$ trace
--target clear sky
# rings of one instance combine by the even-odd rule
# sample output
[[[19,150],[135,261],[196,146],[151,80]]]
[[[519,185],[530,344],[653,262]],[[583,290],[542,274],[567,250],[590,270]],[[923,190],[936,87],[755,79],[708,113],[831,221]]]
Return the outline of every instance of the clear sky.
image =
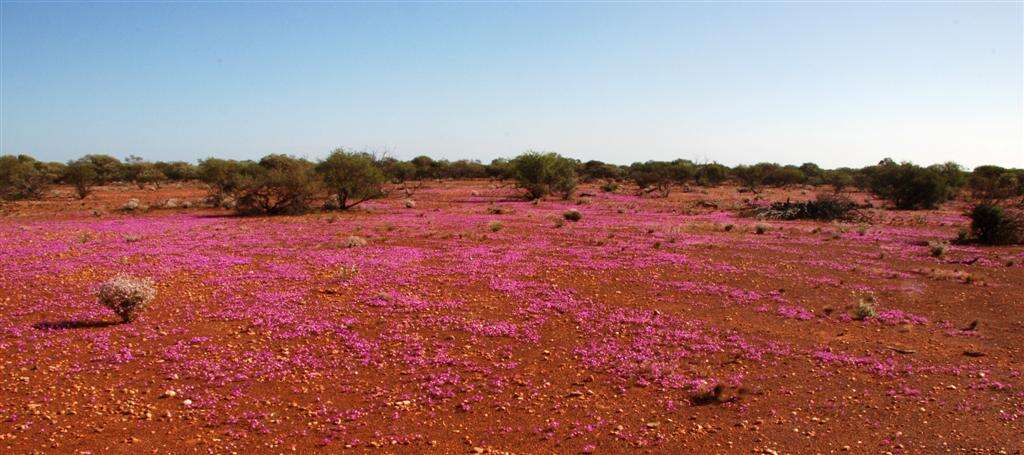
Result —
[[[1024,167],[1024,13],[1023,3],[767,3],[533,4],[169,3],[28,3],[4,1],[0,7],[0,73],[2,80],[0,151],[62,161],[88,153],[133,154],[160,160],[193,160],[209,156],[251,158],[278,152],[319,159],[335,146],[390,152],[401,159],[423,154],[449,159],[509,157],[527,149],[552,150],[572,157],[622,163],[640,160],[682,158],[731,164],[770,161],[798,164],[809,160],[828,167],[868,165],[886,157],[925,164],[953,160],[970,167],[985,163]]]

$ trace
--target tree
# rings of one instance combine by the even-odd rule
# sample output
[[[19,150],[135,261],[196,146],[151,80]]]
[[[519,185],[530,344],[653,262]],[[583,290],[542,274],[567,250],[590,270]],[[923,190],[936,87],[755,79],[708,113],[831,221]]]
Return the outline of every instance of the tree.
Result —
[[[506,180],[513,179],[515,175],[515,171],[509,159],[501,158],[497,158],[487,165],[486,170],[488,177],[497,180]]]
[[[385,182],[385,175],[377,165],[372,155],[365,153],[348,152],[340,148],[335,150],[323,161],[316,166],[316,171],[330,192],[338,197],[338,207],[343,211],[369,200],[381,197],[385,194],[382,187]]]
[[[854,179],[853,172],[847,168],[841,168],[839,169],[824,171],[820,177],[822,183],[832,186],[835,193],[841,193],[846,188],[854,184]]]
[[[169,180],[174,181],[184,181],[196,179],[198,178],[196,167],[190,163],[179,161],[174,162],[158,162],[154,163],[156,168]]]
[[[765,183],[765,179],[767,175],[771,170],[771,164],[765,163],[761,163],[754,165],[739,165],[732,169],[732,175],[738,180],[740,184],[754,191],[755,191]]]
[[[599,180],[615,180],[621,177],[621,171],[617,166],[601,162],[601,161],[592,160],[583,163],[577,171],[581,178],[585,182],[591,182]]]
[[[197,171],[197,175],[200,180],[211,187],[210,196],[217,205],[230,198],[235,198],[242,189],[249,185],[259,172],[256,163],[249,161],[243,162],[213,158],[209,158],[200,161]]]
[[[93,162],[86,157],[68,163],[63,177],[63,181],[74,186],[78,195],[79,199],[83,199],[91,193],[92,187],[100,182],[98,174],[95,169]]]
[[[695,178],[698,184],[704,186],[716,186],[728,179],[730,172],[729,168],[719,163],[712,162],[700,165],[696,168]]]
[[[45,164],[37,161],[32,157],[25,155],[14,156],[9,155],[0,156],[0,200],[33,199],[41,198],[46,189],[53,180],[46,173]]]
[[[439,178],[438,171],[440,164],[428,156],[421,155],[414,158],[410,161],[416,169],[415,174],[415,179],[422,180],[426,179]]]
[[[243,213],[276,215],[281,214],[297,214],[307,211],[311,202],[317,195],[320,183],[313,171],[313,164],[308,161],[281,154],[274,154],[263,157],[254,168],[254,178],[243,180],[237,204],[238,210]]]
[[[167,176],[153,163],[147,161],[137,156],[131,155],[125,161],[124,166],[124,174],[127,180],[136,184],[140,189],[143,188],[148,184],[157,184],[162,181],[167,180]]]
[[[998,166],[986,165],[975,168],[967,179],[967,185],[974,197],[986,203],[999,203],[1015,197],[1024,196],[1024,172],[1018,170],[1006,169]]]
[[[676,180],[675,172],[673,165],[669,163],[660,161],[649,161],[641,163],[639,162],[631,164],[627,172],[629,177],[640,189],[642,193],[648,193],[657,191],[661,197],[667,197],[671,191],[671,186]]]
[[[934,169],[923,168],[906,162],[897,164],[891,160],[887,159],[870,169],[864,169],[869,176],[869,185],[871,190],[876,196],[891,201],[897,209],[930,209],[949,199],[953,193],[945,177]]]
[[[566,199],[570,197],[576,185],[576,162],[552,152],[545,153],[532,151],[528,151],[512,160],[513,176],[519,186],[527,191],[526,196],[531,199],[538,199],[552,193],[557,193]]]
[[[91,154],[83,157],[79,160],[89,165],[92,169],[95,176],[95,184],[100,185],[105,185],[115,181],[123,180],[125,177],[123,164],[117,158],[107,155]]]
[[[770,163],[765,170],[764,181],[765,184],[777,187],[782,187],[799,184],[806,182],[807,178],[800,168],[793,166],[787,166],[781,167]],[[758,166],[763,166],[759,164]]]

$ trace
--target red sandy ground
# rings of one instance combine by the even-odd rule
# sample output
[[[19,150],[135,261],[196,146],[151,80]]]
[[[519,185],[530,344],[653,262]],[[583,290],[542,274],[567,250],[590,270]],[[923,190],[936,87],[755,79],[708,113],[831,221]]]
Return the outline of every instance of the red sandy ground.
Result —
[[[349,213],[273,218],[239,218],[209,207],[124,213],[116,209],[131,197],[149,206],[169,198],[200,201],[204,189],[188,185],[149,189],[105,186],[81,202],[65,187],[43,200],[7,205],[0,226],[0,453],[316,452],[441,453],[1017,453],[1024,451],[1024,248],[951,246],[942,257],[931,257],[927,242],[953,239],[965,225],[962,202],[928,212],[869,211],[870,225],[769,221],[766,234],[754,233],[756,220],[734,217],[729,210],[751,196],[729,187],[674,193],[666,200],[605,193],[588,185],[574,201],[518,202],[514,191],[488,182],[434,182],[416,194],[414,209],[392,197]],[[160,294],[140,320],[124,325],[95,302],[95,286],[118,272],[154,277]],[[884,319],[850,320],[852,306],[872,294]],[[310,252],[350,260],[359,279],[346,284],[347,267],[305,257]],[[767,200],[812,197],[813,188],[762,193]],[[702,403],[698,396],[718,383],[726,389],[720,399]],[[570,207],[584,213],[578,223],[555,221]],[[239,262],[202,269],[207,260],[224,256]],[[348,235],[363,236],[369,245],[345,249]],[[527,287],[517,292],[501,285],[507,282]]]

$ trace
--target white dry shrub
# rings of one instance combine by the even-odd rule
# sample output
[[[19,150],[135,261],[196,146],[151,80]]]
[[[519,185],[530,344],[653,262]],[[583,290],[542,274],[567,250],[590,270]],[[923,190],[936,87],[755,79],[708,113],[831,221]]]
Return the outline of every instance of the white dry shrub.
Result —
[[[346,238],[343,245],[347,248],[351,248],[360,247],[367,245],[367,240],[361,237],[352,235]]]
[[[131,277],[124,275],[119,275],[101,285],[99,292],[99,302],[113,311],[126,323],[136,320],[140,314],[156,296],[156,291],[151,280]]]

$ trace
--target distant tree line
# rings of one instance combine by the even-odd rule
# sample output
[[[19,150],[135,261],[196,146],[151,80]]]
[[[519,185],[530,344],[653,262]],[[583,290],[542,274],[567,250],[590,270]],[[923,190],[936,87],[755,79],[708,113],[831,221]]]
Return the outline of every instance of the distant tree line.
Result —
[[[899,209],[929,209],[967,190],[971,196],[983,202],[996,203],[1024,196],[1024,170],[982,165],[969,172],[953,162],[925,167],[889,159],[861,168],[823,169],[811,162],[798,166],[767,163],[730,167],[717,163],[697,163],[687,160],[637,162],[629,165],[616,165],[594,160],[583,162],[548,152],[527,152],[512,159],[498,158],[486,164],[473,160],[437,160],[422,155],[407,161],[337,148],[325,159],[317,162],[286,155],[268,155],[257,161],[210,158],[195,163],[148,161],[132,155],[123,161],[108,155],[87,155],[66,163],[42,162],[26,155],[0,155],[0,200],[39,199],[54,184],[73,185],[79,198],[85,198],[95,186],[119,181],[143,186],[199,179],[210,186],[212,199],[218,203],[228,201],[242,212],[265,213],[296,213],[309,209],[311,202],[329,194],[328,208],[343,210],[384,195],[396,185],[402,185],[410,196],[414,182],[442,179],[488,179],[514,181],[528,199],[553,194],[569,198],[578,182],[599,183],[605,191],[615,191],[624,182],[634,183],[639,194],[654,197],[667,197],[673,189],[691,186],[716,186],[730,181],[756,193],[766,187],[784,187],[796,185],[827,186],[837,194],[851,187],[875,194]]]

